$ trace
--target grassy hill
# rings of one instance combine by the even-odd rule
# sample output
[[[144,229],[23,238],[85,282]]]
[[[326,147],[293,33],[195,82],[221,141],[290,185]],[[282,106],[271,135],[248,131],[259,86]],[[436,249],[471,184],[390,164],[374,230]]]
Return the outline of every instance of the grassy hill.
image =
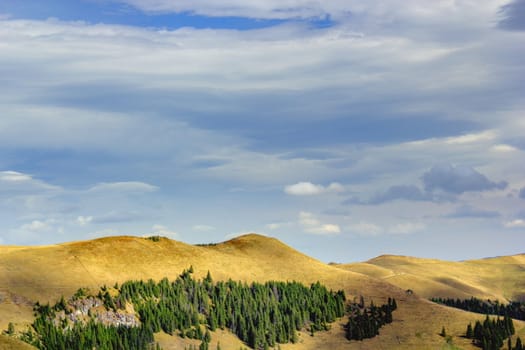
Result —
[[[298,344],[281,345],[281,349],[445,349],[449,347],[438,333],[444,325],[448,333],[454,335],[454,343],[464,349],[473,349],[469,342],[461,338],[467,324],[484,316],[461,311],[430,303],[425,299],[431,291],[423,288],[425,281],[432,281],[443,289],[444,296],[453,296],[460,292],[465,296],[505,296],[509,293],[523,293],[525,288],[517,278],[500,285],[496,272],[509,276],[517,272],[521,256],[506,258],[506,264],[490,260],[473,261],[462,270],[465,263],[452,263],[433,261],[434,267],[444,265],[438,269],[443,274],[422,274],[432,264],[423,259],[392,257],[380,257],[361,264],[329,265],[309,257],[274,239],[254,234],[250,234],[214,245],[196,246],[163,238],[158,241],[137,237],[123,236],[37,247],[0,247],[0,329],[6,329],[8,321],[14,322],[19,330],[32,321],[32,303],[37,300],[54,302],[62,295],[70,296],[80,287],[89,287],[95,290],[100,286],[132,279],[148,279],[175,278],[185,269],[193,265],[196,277],[203,277],[209,270],[215,280],[229,279],[248,281],[293,280],[308,284],[318,281],[334,289],[344,289],[350,299],[363,295],[368,299],[380,304],[389,296],[397,298],[399,308],[394,315],[394,322],[382,329],[379,337],[359,342],[348,342],[344,337],[343,320],[333,326],[329,332],[319,333],[314,337],[301,333]],[[214,341],[219,340],[223,349],[239,349],[238,340],[225,331],[213,335]],[[156,339],[167,349],[189,342],[160,333]],[[521,333],[525,332],[525,324],[519,321],[515,326]],[[417,293],[409,296],[404,292],[410,287]],[[476,275],[469,275],[480,271],[484,279],[476,280]],[[447,282],[443,278],[456,279],[458,284]],[[404,276],[412,279],[402,283]],[[452,274],[445,273],[451,267]]]
[[[525,255],[520,255],[456,262],[400,256],[385,255],[375,258],[363,263],[345,264],[336,266],[346,270],[360,273],[383,280],[404,289],[412,289],[420,295],[427,298],[434,297],[443,297],[466,298],[473,296],[484,299],[497,299],[501,301],[514,300],[525,300]]]

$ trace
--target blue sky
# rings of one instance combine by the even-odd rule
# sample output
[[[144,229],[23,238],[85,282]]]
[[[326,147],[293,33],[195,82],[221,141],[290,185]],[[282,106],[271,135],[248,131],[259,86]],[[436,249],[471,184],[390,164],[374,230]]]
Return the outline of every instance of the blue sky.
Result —
[[[236,0],[220,1],[124,0],[45,1],[0,2],[0,220],[0,244],[44,244],[122,234],[143,235],[158,234],[191,243],[222,241],[249,231],[276,237],[304,252],[325,261],[357,261],[388,253],[452,259],[463,259],[525,252],[525,65],[525,1],[376,1]]]

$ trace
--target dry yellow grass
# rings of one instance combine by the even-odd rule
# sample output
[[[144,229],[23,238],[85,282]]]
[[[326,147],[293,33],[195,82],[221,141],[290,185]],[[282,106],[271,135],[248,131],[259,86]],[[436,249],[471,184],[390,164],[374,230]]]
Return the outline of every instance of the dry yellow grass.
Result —
[[[0,349],[5,350],[34,350],[36,349],[32,346],[23,342],[8,336],[0,335]]]
[[[436,297],[468,298],[472,296],[483,298],[497,299],[501,301],[525,299],[525,255],[520,255],[459,262],[452,262],[433,259],[425,259],[401,256],[386,255],[375,258],[363,263],[336,265],[345,270],[357,272],[381,279],[404,289],[412,289],[425,298]]]
[[[302,333],[298,344],[281,345],[281,349],[448,349],[445,340],[437,334],[444,325],[453,336],[456,344],[465,349],[472,349],[471,345],[459,336],[463,333],[467,324],[482,316],[433,304],[419,296],[426,297],[428,291],[420,288],[431,280],[435,291],[442,285],[444,296],[469,295],[503,296],[513,291],[521,294],[525,289],[516,279],[503,285],[497,285],[498,276],[490,276],[490,271],[499,271],[507,276],[515,272],[514,266],[522,262],[522,257],[505,259],[505,265],[492,260],[466,263],[451,263],[408,258],[379,257],[366,263],[331,266],[306,256],[275,239],[252,234],[211,246],[194,246],[163,238],[159,242],[137,237],[123,236],[39,247],[0,247],[0,293],[3,297],[0,303],[0,327],[4,330],[10,320],[16,322],[18,329],[32,320],[30,302],[35,301],[54,301],[62,295],[72,295],[80,286],[96,289],[103,284],[110,285],[132,279],[148,279],[175,278],[192,264],[197,277],[203,277],[209,270],[215,280],[233,279],[246,281],[295,280],[308,284],[319,281],[334,289],[344,289],[350,299],[362,295],[380,304],[390,295],[398,300],[399,309],[394,314],[394,322],[382,329],[379,337],[361,342],[349,342],[344,338],[342,326],[345,320],[335,324],[329,332],[317,333],[315,337]],[[213,342],[220,341],[222,349],[238,349],[241,343],[228,332],[217,332],[213,337]],[[167,349],[189,344],[187,340],[160,334],[155,337]],[[426,275],[421,271],[431,270],[440,267],[440,274]],[[456,284],[436,280],[436,278],[457,278]],[[475,280],[475,274],[468,279],[461,277],[480,272],[483,279]],[[409,296],[404,292],[409,287],[417,293]],[[517,328],[525,333],[525,325],[517,322]],[[468,294],[469,290],[474,292],[482,294]]]

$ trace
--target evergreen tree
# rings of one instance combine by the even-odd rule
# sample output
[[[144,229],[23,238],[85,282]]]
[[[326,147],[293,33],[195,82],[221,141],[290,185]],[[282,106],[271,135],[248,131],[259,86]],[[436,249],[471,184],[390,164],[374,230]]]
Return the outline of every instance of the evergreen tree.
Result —
[[[516,343],[515,350],[523,350],[523,347],[522,342],[519,336],[516,340]]]
[[[467,325],[466,336],[467,338],[471,339],[475,336],[474,335],[473,329],[471,323],[469,323],[468,327]]]

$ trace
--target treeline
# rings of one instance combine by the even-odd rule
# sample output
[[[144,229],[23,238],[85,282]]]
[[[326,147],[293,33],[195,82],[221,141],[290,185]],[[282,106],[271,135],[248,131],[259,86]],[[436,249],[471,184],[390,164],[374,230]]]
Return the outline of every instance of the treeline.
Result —
[[[154,332],[163,331],[169,334],[178,334],[183,337],[200,339],[207,334],[202,332],[201,325],[205,325],[211,332],[218,328],[228,329],[254,349],[263,349],[274,346],[278,343],[297,342],[297,331],[307,327],[312,332],[329,329],[329,324],[344,315],[345,296],[343,291],[333,292],[328,290],[318,282],[308,287],[296,282],[268,282],[264,284],[256,283],[249,284],[232,281],[214,283],[209,273],[203,280],[196,280],[191,277],[191,270],[187,270],[173,282],[164,279],[157,283],[153,281],[133,281],[124,283],[120,288],[120,294],[115,300],[115,305],[123,305],[128,301],[134,304],[143,324]]]
[[[127,281],[120,286],[116,285],[111,293],[104,286],[98,295],[105,308],[118,312],[122,311],[131,303],[140,320],[139,327],[104,325],[96,321],[91,309],[89,320],[73,322],[63,315],[71,312],[71,304],[62,299],[53,306],[36,304],[35,310],[37,317],[33,324],[33,329],[23,334],[23,340],[41,349],[132,349],[147,350],[160,348],[154,341],[153,334],[160,331],[201,340],[200,350],[207,350],[211,339],[210,332],[218,328],[230,330],[253,349],[267,349],[277,344],[297,341],[297,331],[307,329],[312,335],[317,331],[327,330],[334,321],[345,314],[345,295],[343,291],[333,292],[317,282],[308,287],[296,282],[273,282],[248,284],[232,281],[214,283],[209,273],[205,279],[194,280],[191,268],[182,273],[174,282],[164,279],[160,281]],[[80,292],[76,299],[89,297]]]
[[[499,301],[483,300],[473,297],[469,299],[461,300],[462,299],[445,298],[432,298],[431,301],[445,305],[477,313],[503,316],[507,315],[514,319],[525,320],[525,303],[517,302],[511,302],[507,304],[500,303]]]
[[[65,350],[76,349],[132,349],[145,350],[160,349],[159,345],[154,343],[153,332],[147,327],[142,326],[137,327],[115,326],[106,326],[93,320],[85,324],[77,323],[70,328],[64,329],[56,326],[50,319],[41,316],[37,318],[33,325],[36,335],[30,331],[23,334],[23,340],[41,349]]]
[[[474,328],[471,323],[467,326],[466,337],[473,340],[473,342],[484,350],[498,350],[504,345],[504,340],[514,334],[515,330],[512,319],[508,316],[506,316],[502,319],[498,317],[496,320],[495,318],[489,319],[488,314],[483,322],[476,321]],[[521,339],[518,338],[519,342],[514,349],[519,349],[521,346]],[[512,350],[509,338],[508,346],[509,350]]]
[[[346,325],[346,337],[350,340],[362,340],[366,338],[371,338],[379,334],[379,329],[383,326],[392,322],[393,320],[392,312],[397,309],[397,303],[395,299],[389,298],[386,305],[375,306],[372,301],[369,307],[365,307],[363,299],[361,297],[361,302],[350,305],[350,312],[349,319]]]

